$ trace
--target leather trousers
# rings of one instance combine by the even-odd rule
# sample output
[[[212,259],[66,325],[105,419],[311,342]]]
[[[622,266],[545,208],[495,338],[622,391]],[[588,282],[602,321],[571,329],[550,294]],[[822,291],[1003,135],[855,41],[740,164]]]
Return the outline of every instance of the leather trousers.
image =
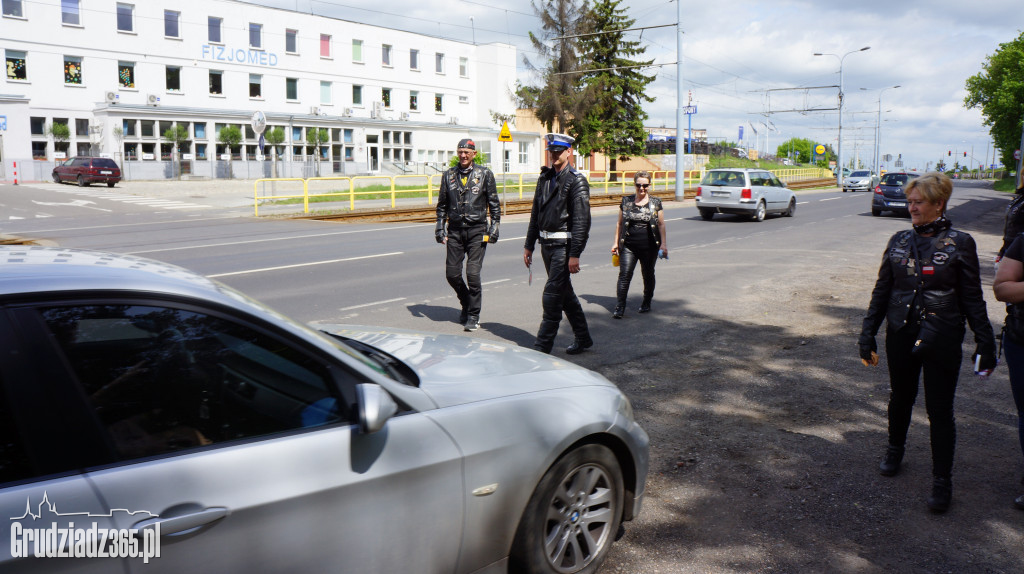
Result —
[[[468,317],[479,319],[482,303],[481,270],[486,248],[483,238],[487,226],[480,225],[461,229],[450,229],[447,240],[446,279],[455,292]],[[463,278],[463,259],[466,259],[465,280]]]
[[[626,245],[620,249],[620,262],[617,286],[617,307],[625,307],[629,288],[637,263],[640,263],[644,287],[643,292],[644,302],[649,304],[652,299],[655,288],[655,266],[657,259],[657,250],[651,246],[641,249]]]
[[[933,476],[949,478],[952,469],[956,436],[954,412],[954,399],[962,358],[962,339],[945,341],[941,348],[925,359],[916,357],[910,354],[918,335],[916,329],[906,328],[896,331],[889,327],[886,333],[886,350],[891,389],[888,408],[889,444],[896,446],[904,446],[911,421],[912,410],[919,390],[919,381],[923,372],[923,386],[925,393],[925,406],[929,421],[933,469]]]
[[[572,287],[568,265],[569,253],[568,242],[564,240],[540,240],[542,257],[548,277],[542,296],[543,317],[534,345],[537,350],[550,354],[563,312],[564,313],[577,339],[583,342],[591,342],[587,321],[580,303]]]

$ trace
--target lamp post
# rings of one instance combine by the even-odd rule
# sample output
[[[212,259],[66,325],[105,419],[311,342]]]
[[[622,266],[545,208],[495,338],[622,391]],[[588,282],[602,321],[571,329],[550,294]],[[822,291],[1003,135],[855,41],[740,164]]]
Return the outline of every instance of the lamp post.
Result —
[[[843,62],[848,55],[869,50],[871,46],[867,46],[858,50],[848,52],[842,55],[827,53],[814,53],[814,56],[833,56],[838,58],[840,62],[839,74],[840,78],[838,104],[838,117],[837,158],[837,169],[836,173],[837,183],[837,187],[842,188],[842,167],[842,112],[844,95],[843,92]]]
[[[874,166],[875,175],[880,175],[880,135],[881,121],[880,117],[881,111],[881,97],[885,90],[900,88],[902,85],[896,85],[894,86],[886,87],[881,89],[878,96],[878,107],[875,130],[875,143]],[[867,91],[867,88],[861,88],[859,89]]]

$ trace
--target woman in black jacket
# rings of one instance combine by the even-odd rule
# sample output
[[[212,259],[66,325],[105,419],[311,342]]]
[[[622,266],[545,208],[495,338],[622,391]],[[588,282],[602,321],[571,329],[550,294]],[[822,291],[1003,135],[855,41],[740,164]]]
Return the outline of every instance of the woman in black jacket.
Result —
[[[617,303],[612,317],[621,319],[625,310],[628,291],[636,265],[640,263],[644,286],[643,300],[637,312],[645,313],[650,311],[655,285],[655,264],[658,257],[667,257],[667,239],[663,208],[660,200],[649,195],[650,175],[647,171],[637,171],[634,176],[636,194],[623,197],[611,253],[620,258],[619,272],[617,286]]]
[[[877,364],[875,336],[883,321],[887,322],[885,345],[891,386],[888,410],[888,448],[879,468],[882,475],[893,476],[898,472],[922,372],[926,408],[930,424],[932,455],[933,489],[926,503],[933,512],[945,512],[951,501],[951,474],[955,441],[954,396],[962,360],[965,317],[973,332],[977,348],[973,358],[980,357],[980,371],[991,370],[996,365],[995,341],[981,286],[976,245],[971,235],[954,229],[944,215],[952,190],[952,181],[942,173],[927,173],[907,184],[906,193],[913,229],[897,232],[888,241],[859,340],[860,355],[865,364]]]

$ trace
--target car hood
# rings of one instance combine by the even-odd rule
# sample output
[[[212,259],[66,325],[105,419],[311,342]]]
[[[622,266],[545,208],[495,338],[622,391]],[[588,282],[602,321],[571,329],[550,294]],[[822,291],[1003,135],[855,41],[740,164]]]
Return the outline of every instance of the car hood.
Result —
[[[343,338],[355,340],[371,346],[392,356],[409,366],[419,378],[419,388],[426,393],[441,407],[520,394],[570,387],[595,386],[615,386],[601,375],[563,359],[504,342],[461,336],[382,327],[319,323],[311,323],[312,328]]]

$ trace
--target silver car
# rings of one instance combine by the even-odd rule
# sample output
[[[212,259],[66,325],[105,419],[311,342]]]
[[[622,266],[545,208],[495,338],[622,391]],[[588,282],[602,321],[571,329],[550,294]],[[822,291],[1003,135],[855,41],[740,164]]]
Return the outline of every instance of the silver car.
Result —
[[[0,572],[289,572],[402,573],[594,572],[603,561],[621,525],[640,511],[648,468],[648,437],[634,419],[628,398],[604,377],[562,359],[501,342],[381,328],[297,323],[219,283],[177,267],[135,257],[44,247],[0,247],[0,539],[11,543],[10,553],[0,550]],[[105,556],[73,561],[47,557],[46,528],[75,543],[53,542],[49,549],[76,556],[87,552],[89,531],[103,534]]]
[[[795,194],[772,173],[764,170],[748,168],[722,168],[710,170],[705,174],[697,188],[695,200],[701,217],[706,220],[711,220],[716,213],[735,214],[745,215],[758,222],[763,221],[768,213],[777,213],[791,217],[795,214],[796,206]]]
[[[879,177],[868,170],[855,170],[843,179],[843,192],[866,191],[872,191],[879,182]]]

